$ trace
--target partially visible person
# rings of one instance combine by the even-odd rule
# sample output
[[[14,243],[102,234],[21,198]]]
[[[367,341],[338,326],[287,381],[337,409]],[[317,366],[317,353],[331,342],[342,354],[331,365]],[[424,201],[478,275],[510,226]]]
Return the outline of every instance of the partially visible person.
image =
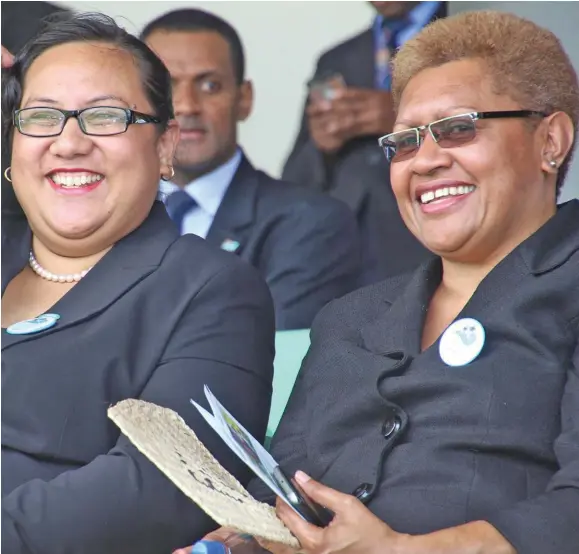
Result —
[[[2,69],[6,69],[11,68],[14,62],[14,57],[11,52],[10,52],[3,46],[2,45],[1,58],[1,65]]]
[[[252,83],[245,78],[245,61],[242,43],[237,33],[227,22],[212,14],[197,9],[182,9],[165,14],[146,25],[141,36],[167,66],[172,76],[175,112],[182,131],[175,161],[175,175],[170,182],[161,183],[161,191],[167,195],[167,207],[182,232],[195,234],[255,266],[268,284],[273,297],[278,329],[309,328],[317,312],[330,301],[355,289],[358,284],[361,246],[354,218],[343,203],[302,187],[279,181],[254,168],[237,144],[237,126],[249,117],[253,103]]]
[[[180,237],[161,202],[156,201],[159,178],[170,179],[178,134],[172,106],[170,76],[163,64],[144,43],[117,26],[111,18],[96,14],[79,14],[51,23],[17,55],[2,84],[3,144],[8,144],[11,162],[7,176],[24,214],[2,217],[2,552],[13,554],[94,554],[160,554],[204,535],[216,525],[143,456],[107,417],[108,407],[126,398],[137,398],[176,410],[220,461],[243,483],[249,480],[249,471],[208,426],[190,403],[191,398],[206,406],[205,384],[259,440],[264,438],[270,406],[275,327],[272,300],[266,285],[252,267],[192,236]]]
[[[60,4],[44,1],[22,1],[17,0],[6,2],[2,5],[1,27],[2,45],[14,54],[18,53],[26,44],[26,43],[42,30],[43,25],[49,20],[60,15],[65,15],[72,11]]]
[[[69,12],[67,8],[49,2],[37,1],[11,1],[2,3],[1,26],[2,48],[2,69],[11,66],[13,56],[40,30],[45,19]],[[1,206],[2,214],[23,213],[16,199],[12,188],[6,180],[4,174],[9,164],[9,153],[2,147],[2,171]]]
[[[363,239],[364,251],[363,270],[365,283],[370,283],[412,270],[429,256],[428,252],[408,230],[401,219],[390,184],[388,163],[375,146],[377,138],[393,130],[394,114],[390,86],[389,62],[395,50],[432,20],[446,15],[446,3],[434,1],[416,2],[382,1],[370,2],[377,13],[371,28],[329,50],[319,58],[312,81],[335,80],[330,94],[325,97],[314,93],[308,95],[300,129],[283,171],[283,178],[322,191],[347,203],[355,215]],[[346,86],[338,86],[341,78]]]
[[[311,346],[271,446],[272,455],[312,499],[335,513],[334,521],[324,529],[307,524],[278,501],[277,513],[295,535],[306,554],[577,554],[579,538],[579,199],[557,205],[557,198],[568,172],[579,125],[579,84],[575,70],[554,33],[508,13],[480,11],[438,20],[404,45],[395,59],[393,76],[394,130],[379,140],[391,163],[391,183],[406,226],[435,256],[421,265],[410,277],[398,276],[359,290],[326,306],[313,324]],[[273,494],[256,478],[247,488],[257,499],[274,503]],[[277,554],[292,550],[270,543],[267,548]]]

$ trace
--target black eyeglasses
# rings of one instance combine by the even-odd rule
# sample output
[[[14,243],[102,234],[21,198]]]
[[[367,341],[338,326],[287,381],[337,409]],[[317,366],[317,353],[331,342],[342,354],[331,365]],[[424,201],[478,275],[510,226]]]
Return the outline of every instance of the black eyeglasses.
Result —
[[[160,119],[154,116],[141,113],[126,108],[101,106],[75,110],[62,110],[51,107],[34,107],[14,110],[14,124],[21,134],[34,137],[53,137],[61,134],[69,118],[76,118],[82,132],[87,135],[98,136],[110,136],[125,133],[130,124],[162,123]]]
[[[514,111],[473,112],[451,116],[433,122],[429,124],[388,134],[378,139],[378,143],[382,147],[389,162],[395,162],[410,158],[415,155],[424,139],[425,131],[429,132],[435,142],[444,148],[450,148],[460,146],[474,139],[476,135],[476,121],[480,119],[511,118],[520,118],[536,116],[543,117],[549,115],[542,112],[530,110],[517,110]]]

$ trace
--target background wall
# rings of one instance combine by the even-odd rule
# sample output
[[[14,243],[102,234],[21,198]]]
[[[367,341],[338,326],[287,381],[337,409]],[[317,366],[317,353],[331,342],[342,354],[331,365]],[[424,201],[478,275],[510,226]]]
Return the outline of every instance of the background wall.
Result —
[[[255,95],[254,112],[250,118],[240,126],[240,142],[254,164],[278,177],[299,128],[302,107],[305,97],[305,84],[313,73],[317,56],[326,49],[369,26],[373,17],[373,9],[364,1],[327,2],[307,0],[299,1],[122,1],[115,2],[83,0],[77,1],[54,2],[81,11],[98,11],[112,16],[128,30],[138,34],[145,24],[162,13],[185,7],[196,7],[210,11],[224,18],[234,26],[242,38],[246,52],[248,77],[254,81]]]
[[[361,1],[229,1],[122,1],[118,2],[82,0],[57,2],[77,10],[102,12],[113,16],[130,31],[138,33],[145,23],[164,12],[181,7],[194,6],[211,11],[225,18],[236,27],[244,43],[248,60],[248,76],[254,81],[256,96],[254,112],[250,119],[241,126],[240,142],[255,164],[275,175],[279,174],[297,132],[306,83],[313,71],[316,59],[324,50],[368,27],[373,17],[373,11],[367,2]],[[550,29],[559,37],[579,73],[579,34],[576,29],[579,18],[579,2],[512,2],[450,1],[450,13],[478,9],[496,9],[516,13]],[[579,152],[577,152],[562,198],[579,197]]]

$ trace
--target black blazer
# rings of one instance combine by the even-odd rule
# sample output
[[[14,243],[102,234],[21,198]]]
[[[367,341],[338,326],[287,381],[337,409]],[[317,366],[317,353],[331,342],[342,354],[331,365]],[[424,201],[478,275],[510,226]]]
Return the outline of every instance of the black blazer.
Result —
[[[290,474],[299,468],[332,487],[367,498],[369,509],[400,533],[421,534],[481,519],[489,521],[513,544],[518,554],[576,554],[579,543],[579,284],[579,200],[562,205],[557,215],[517,248],[486,277],[457,318],[475,317],[486,329],[486,342],[479,357],[464,367],[448,367],[439,356],[439,341],[421,353],[420,340],[428,303],[442,276],[438,257],[426,262],[409,278],[399,277],[359,290],[325,307],[312,328],[312,343],[272,445],[272,454]],[[254,480],[249,489],[260,498],[268,500],[268,493]]]
[[[408,230],[401,219],[390,185],[389,166],[377,142],[378,136],[363,137],[350,141],[336,155],[328,156],[319,151],[309,133],[304,107],[300,129],[284,168],[282,178],[326,192],[348,204],[355,214],[364,243],[364,279],[367,284],[412,270],[428,257],[428,252]],[[317,62],[314,78],[329,73],[341,73],[348,86],[370,89],[375,87],[374,41],[372,29],[368,29],[324,53]],[[444,1],[434,18],[446,16],[446,4]]]
[[[243,259],[256,267],[269,286],[274,301],[277,329],[310,328],[315,315],[330,301],[346,294],[358,287],[361,267],[360,253],[361,245],[354,218],[346,206],[340,202],[300,186],[279,181],[256,169],[244,157],[223,199],[207,236],[210,243],[220,246],[229,239],[239,243],[236,253]]]
[[[208,408],[203,391],[204,384],[260,439],[264,437],[270,405],[274,335],[273,307],[268,289],[254,269],[192,235],[179,237],[162,204],[157,202],[145,223],[111,249],[87,275],[49,311],[62,315],[56,326],[37,335],[2,335],[2,552],[13,554],[128,554],[161,554],[197,540],[216,525],[123,437],[107,416],[107,407],[125,398],[139,398],[176,410],[222,463],[245,483],[250,473],[189,403],[190,397]],[[3,286],[26,265],[31,234],[25,221],[4,221],[2,268]]]

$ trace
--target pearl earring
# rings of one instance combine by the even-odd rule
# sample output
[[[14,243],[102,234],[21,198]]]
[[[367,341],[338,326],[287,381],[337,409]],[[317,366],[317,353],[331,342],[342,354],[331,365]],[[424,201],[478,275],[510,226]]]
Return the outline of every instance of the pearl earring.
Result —
[[[557,162],[554,160],[550,160],[549,163],[549,165],[553,168],[557,168]]]

